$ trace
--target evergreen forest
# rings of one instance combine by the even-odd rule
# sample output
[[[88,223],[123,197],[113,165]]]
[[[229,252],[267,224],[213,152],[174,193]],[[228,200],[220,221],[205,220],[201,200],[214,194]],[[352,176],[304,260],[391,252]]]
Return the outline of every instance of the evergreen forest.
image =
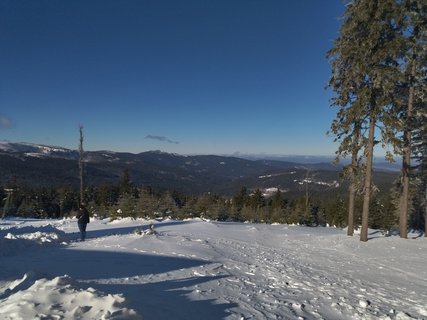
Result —
[[[341,174],[345,188],[321,193],[307,190],[287,193],[278,190],[271,196],[265,196],[261,189],[249,190],[244,186],[232,197],[208,193],[197,195],[183,194],[173,190],[156,190],[149,186],[134,185],[128,171],[123,172],[120,182],[93,186],[84,183],[84,159],[82,127],[80,127],[80,190],[67,186],[51,188],[45,187],[27,187],[15,181],[0,187],[3,216],[12,215],[21,217],[44,218],[56,218],[73,215],[80,202],[84,202],[94,217],[141,217],[153,219],[169,217],[179,219],[198,217],[223,221],[248,221],[262,223],[279,223],[347,227],[349,237],[360,227],[360,241],[368,241],[368,227],[396,233],[407,239],[409,230],[416,229],[427,235],[427,125],[427,0],[347,0],[338,36],[326,56],[331,66],[331,75],[326,89],[331,90],[333,94],[329,107],[336,110],[336,116],[332,121],[329,132],[337,144],[336,162],[347,159]],[[391,162],[401,158],[400,174],[388,189],[379,189],[373,173],[373,159],[377,150],[387,150],[386,157]]]

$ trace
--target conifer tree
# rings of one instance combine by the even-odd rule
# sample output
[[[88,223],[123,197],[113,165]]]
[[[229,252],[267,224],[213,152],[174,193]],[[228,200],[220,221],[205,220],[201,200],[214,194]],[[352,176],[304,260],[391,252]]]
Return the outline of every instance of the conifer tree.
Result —
[[[407,222],[408,218],[409,198],[410,178],[411,160],[411,150],[412,128],[412,124],[410,119],[412,119],[413,108],[414,92],[414,87],[410,83],[408,101],[406,111],[405,123],[402,140],[403,140],[402,155],[402,190],[400,195],[399,216],[399,233],[401,238],[407,238],[407,230],[408,226]],[[415,76],[415,63],[412,59],[410,68],[411,70],[411,77]]]
[[[129,171],[128,169],[124,169],[122,175],[122,177],[119,184],[119,190],[120,196],[123,196],[125,194],[130,194],[135,195],[136,192],[133,184],[130,177]]]
[[[339,148],[336,154],[335,164],[339,162],[341,157],[345,157],[351,154],[351,163],[343,167],[343,177],[349,180],[348,199],[348,221],[347,236],[353,236],[354,232],[354,216],[356,195],[359,190],[360,192],[360,175],[363,170],[363,166],[360,165],[360,160],[359,153],[365,140],[361,132],[361,121],[354,121],[352,131],[350,131],[351,121],[346,123],[342,119],[336,118],[331,127],[332,132],[337,136],[335,140],[340,142]]]
[[[272,221],[273,222],[284,223],[285,221],[285,206],[286,202],[283,197],[282,193],[280,189],[277,189],[277,190],[270,200],[270,217]]]
[[[246,205],[249,199],[249,197],[247,189],[245,186],[242,186],[238,193],[234,196],[233,201],[234,206],[239,210],[240,209]]]
[[[353,236],[354,232],[354,216],[355,206],[356,194],[359,188],[358,186],[360,171],[359,159],[360,143],[360,138],[361,132],[360,121],[355,121],[354,125],[351,153],[350,176],[349,196],[348,207],[348,226],[347,235]]]
[[[414,201],[418,204],[417,206],[420,211],[420,215],[424,217],[424,233],[427,238],[427,101],[426,103],[427,95],[427,88],[423,87],[423,95],[424,99],[417,105],[415,113],[416,113],[415,121],[414,125],[416,129],[414,131],[412,149],[416,165],[415,168],[415,173],[417,180],[417,190]]]
[[[399,115],[403,124],[402,147],[402,189],[400,197],[399,216],[399,225],[400,237],[407,238],[410,192],[410,177],[413,134],[418,125],[421,125],[419,118],[422,112],[416,112],[416,110],[422,110],[426,105],[426,94],[427,46],[427,2],[423,1],[405,0],[402,6],[402,18],[404,29],[404,43],[402,55],[403,73],[403,80],[400,85],[405,93],[397,105],[400,109]]]
[[[387,123],[393,90],[399,70],[396,60],[398,59],[399,30],[396,23],[397,5],[396,0],[355,0],[347,4],[343,22],[340,31],[340,36],[336,39],[334,47],[328,53],[328,57],[332,59],[332,75],[329,85],[337,94],[331,104],[340,108],[337,114],[338,132],[344,136],[349,135],[351,125],[361,121],[361,125],[367,129],[367,139],[364,148],[365,168],[364,177],[361,241],[368,241],[368,230],[369,207],[372,185],[372,174],[374,146],[377,142],[375,138],[375,129],[379,122]],[[357,144],[352,143],[345,151],[352,153]],[[380,130],[385,133],[388,128],[384,127]]]
[[[260,189],[256,189],[254,193],[250,196],[249,203],[251,210],[252,208],[253,214],[253,221],[256,222],[260,222],[262,219],[261,209],[265,206],[265,198]]]
[[[425,100],[426,75],[426,55],[427,1],[404,0],[396,1],[393,21],[396,33],[396,39],[393,47],[397,49],[396,53],[395,62],[399,67],[399,74],[394,78],[395,84],[391,106],[387,117],[381,120],[385,123],[387,129],[383,133],[383,142],[392,144],[396,153],[402,155],[402,165],[398,208],[399,214],[399,229],[401,238],[407,238],[408,220],[411,194],[410,190],[411,178],[411,168],[412,142],[414,131],[417,127],[417,109]]]

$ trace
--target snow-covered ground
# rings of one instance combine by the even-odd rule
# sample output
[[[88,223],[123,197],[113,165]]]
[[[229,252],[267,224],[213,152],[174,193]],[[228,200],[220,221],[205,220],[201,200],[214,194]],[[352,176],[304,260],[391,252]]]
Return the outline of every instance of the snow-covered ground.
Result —
[[[13,219],[0,221],[0,319],[143,319],[147,320],[178,319],[427,319],[427,239],[421,237],[405,240],[394,237],[383,237],[381,233],[372,231],[370,241],[364,244],[356,238],[347,237],[344,230],[333,228],[313,228],[296,226],[207,222],[199,220],[155,222],[155,235],[135,234],[136,229],[147,230],[150,221],[123,219],[119,221],[92,220],[88,227],[88,240],[79,243],[76,220],[27,220]]]

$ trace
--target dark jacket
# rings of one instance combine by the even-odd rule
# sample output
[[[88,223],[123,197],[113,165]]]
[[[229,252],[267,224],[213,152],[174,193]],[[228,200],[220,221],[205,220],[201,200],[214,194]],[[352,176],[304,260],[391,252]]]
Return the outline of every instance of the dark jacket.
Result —
[[[85,224],[89,223],[90,217],[89,219],[89,214],[86,208],[81,208],[78,212],[76,216],[76,217],[78,220],[78,224]]]

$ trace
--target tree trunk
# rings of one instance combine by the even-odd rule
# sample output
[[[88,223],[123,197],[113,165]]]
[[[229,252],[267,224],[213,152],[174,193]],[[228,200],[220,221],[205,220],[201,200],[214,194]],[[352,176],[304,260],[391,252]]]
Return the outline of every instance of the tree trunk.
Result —
[[[426,183],[425,196],[424,211],[424,215],[425,221],[424,219],[425,227],[425,237],[427,237],[427,185]]]
[[[304,215],[305,215],[304,220],[309,221],[311,217],[310,208],[310,194],[309,189],[310,173],[310,169],[307,169],[305,177],[305,211]]]
[[[354,207],[355,199],[356,189],[353,182],[351,182],[349,189],[349,198],[348,217],[348,228],[347,235],[349,236],[353,236],[354,232]]]
[[[83,170],[84,172],[83,167],[83,126],[80,125],[79,130],[80,135],[79,154],[79,159],[80,179],[80,203],[81,205],[84,201],[84,191]]]
[[[374,144],[375,122],[375,118],[374,107],[372,104],[370,114],[369,131],[368,144],[366,148],[366,167],[364,189],[363,205],[362,218],[362,224],[360,237],[360,241],[368,241],[368,228],[369,210],[372,180],[373,154]]]
[[[309,196],[308,179],[308,172],[307,170],[305,185],[305,212],[307,218],[309,215]]]
[[[6,216],[10,205],[12,201],[12,199],[13,189],[5,189],[5,190],[7,194],[5,200],[4,198],[5,202],[3,209],[2,219],[4,219]]]
[[[354,127],[353,138],[353,147],[351,167],[351,179],[349,189],[349,194],[348,217],[348,227],[347,236],[353,236],[354,232],[354,211],[355,203],[356,189],[357,189],[356,185],[357,179],[356,175],[357,173],[357,160],[358,156],[359,140],[360,124],[356,123]]]
[[[400,202],[399,230],[401,238],[407,238],[408,221],[408,210],[410,179],[411,153],[411,133],[412,125],[411,125],[413,109],[414,91],[414,87],[411,80],[411,84],[409,90],[407,113],[407,119],[406,124],[404,130],[403,145],[402,170],[402,190]],[[411,74],[411,79],[415,78],[415,61],[412,61]]]
[[[410,182],[409,175],[410,159],[410,155],[409,151],[405,145],[403,154],[402,175],[402,189],[401,196],[399,204],[400,204],[399,227],[400,238],[407,238],[407,231],[408,227],[407,223],[408,217],[408,208],[409,186]]]

